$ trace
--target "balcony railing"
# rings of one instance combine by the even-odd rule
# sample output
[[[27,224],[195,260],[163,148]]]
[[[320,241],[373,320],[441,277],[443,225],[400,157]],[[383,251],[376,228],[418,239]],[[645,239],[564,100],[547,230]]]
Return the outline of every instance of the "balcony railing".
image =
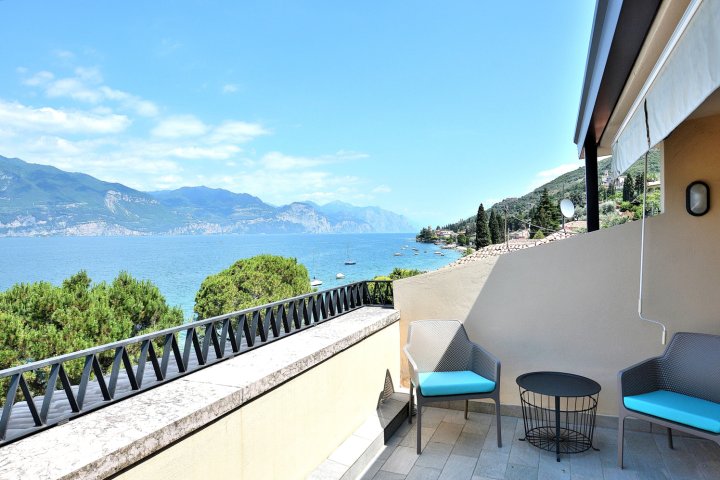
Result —
[[[364,281],[300,296],[175,327],[0,371],[0,385],[7,384],[7,393],[0,418],[0,446],[78,416],[219,362],[236,356],[365,306],[393,306],[392,284],[388,281]],[[66,367],[73,363],[82,365],[79,383],[73,385]],[[44,387],[44,395],[37,395],[25,376],[40,380]]]

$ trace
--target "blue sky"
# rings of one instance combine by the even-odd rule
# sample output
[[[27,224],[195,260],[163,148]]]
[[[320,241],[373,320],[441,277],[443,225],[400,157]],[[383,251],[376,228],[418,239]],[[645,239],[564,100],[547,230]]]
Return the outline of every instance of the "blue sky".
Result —
[[[147,191],[199,184],[253,194],[274,205],[309,199],[321,203],[340,199],[358,205],[377,205],[406,215],[419,224],[441,224],[474,214],[480,201],[488,205],[506,197],[520,195],[579,164],[573,137],[595,2],[590,0],[409,2],[265,1],[126,1],[122,2],[7,0],[0,4],[0,154],[80,172]]]

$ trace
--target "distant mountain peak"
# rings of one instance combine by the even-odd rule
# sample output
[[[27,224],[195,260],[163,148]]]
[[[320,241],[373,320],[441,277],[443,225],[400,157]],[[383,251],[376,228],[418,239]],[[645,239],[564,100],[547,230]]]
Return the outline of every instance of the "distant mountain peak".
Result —
[[[65,235],[138,235],[163,234],[254,233],[314,233],[411,232],[416,228],[400,215],[374,207],[358,207],[337,200],[322,207],[313,202],[293,202],[285,206],[278,207],[265,203],[258,197],[245,193],[235,193],[225,189],[202,186],[182,187],[172,190],[142,192],[117,183],[105,182],[85,174],[67,172],[47,165],[33,164],[0,156],[0,236]]]

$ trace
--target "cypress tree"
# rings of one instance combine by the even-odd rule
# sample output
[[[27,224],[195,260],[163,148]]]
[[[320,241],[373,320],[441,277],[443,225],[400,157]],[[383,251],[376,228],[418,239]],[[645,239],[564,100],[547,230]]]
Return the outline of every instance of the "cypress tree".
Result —
[[[625,178],[623,186],[622,199],[624,201],[632,201],[634,198],[634,183],[633,185],[634,180],[631,174],[629,172]]]
[[[490,234],[491,243],[494,244],[500,243],[500,233],[497,222],[497,217],[494,209],[490,210],[490,214],[488,223]]]
[[[499,214],[498,213],[495,217],[495,218],[497,225],[497,229],[499,233],[498,240],[497,244],[498,243],[506,242],[505,241],[506,239],[505,222],[504,218]]]
[[[640,172],[636,178],[635,183],[635,195],[633,196],[642,196],[645,182],[644,173]]]
[[[480,249],[489,245],[491,240],[490,237],[490,233],[488,225],[487,215],[486,215],[483,204],[481,203],[478,209],[476,220],[476,242],[475,240],[476,249]]]

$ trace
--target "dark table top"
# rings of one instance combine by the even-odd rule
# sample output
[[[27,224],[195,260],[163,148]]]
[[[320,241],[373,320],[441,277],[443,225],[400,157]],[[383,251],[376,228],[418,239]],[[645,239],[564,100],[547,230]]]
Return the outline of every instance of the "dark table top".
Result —
[[[532,372],[518,376],[516,382],[522,388],[537,393],[550,396],[567,397],[591,396],[600,392],[601,386],[594,380],[578,375],[560,372]]]

